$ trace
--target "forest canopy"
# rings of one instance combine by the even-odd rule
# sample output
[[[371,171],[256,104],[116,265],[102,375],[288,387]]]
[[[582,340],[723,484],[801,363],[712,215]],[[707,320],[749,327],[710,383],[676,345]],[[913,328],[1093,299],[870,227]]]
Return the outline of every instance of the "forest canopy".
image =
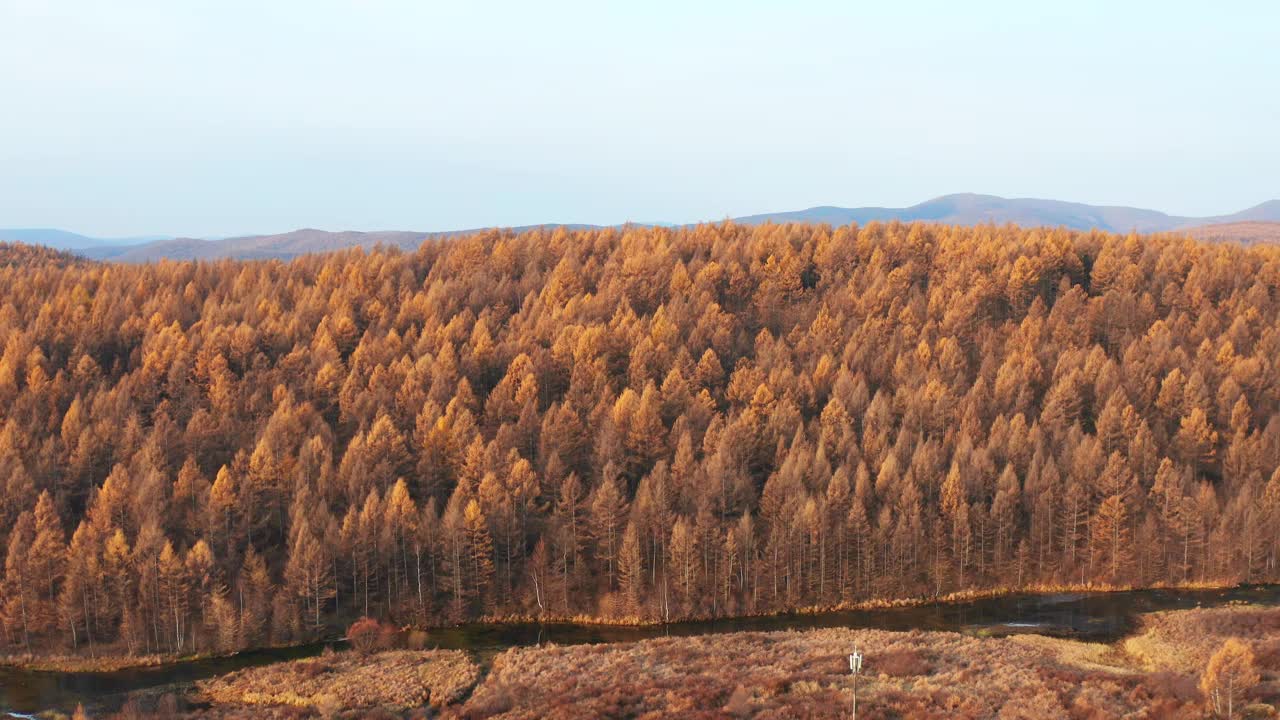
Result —
[[[1280,532],[1280,247],[1207,244],[1182,237],[912,224],[743,226],[727,223],[680,228],[496,231],[425,243],[415,252],[354,250],[282,261],[99,264],[12,245],[0,249],[0,650],[182,653],[306,640],[363,615],[413,625],[520,616],[654,620],[750,613],[985,590],[1078,585],[1119,586],[1276,580]]]

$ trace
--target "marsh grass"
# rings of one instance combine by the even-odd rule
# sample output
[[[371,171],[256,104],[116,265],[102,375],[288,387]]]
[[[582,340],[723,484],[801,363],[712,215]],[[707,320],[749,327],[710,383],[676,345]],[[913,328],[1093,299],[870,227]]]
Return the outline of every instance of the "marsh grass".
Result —
[[[459,700],[479,679],[479,669],[463,651],[421,651],[399,650],[368,655],[352,652],[326,654],[318,657],[243,670],[197,684],[197,698],[213,704],[234,707],[262,707],[283,706],[309,709],[326,716],[353,709],[381,709],[397,712],[428,706],[440,707]]]
[[[864,672],[859,681],[859,717],[871,720],[894,718],[976,719],[1205,718],[1207,707],[1198,685],[1201,663],[1228,637],[1244,638],[1254,649],[1264,681],[1249,697],[1248,717],[1272,717],[1280,694],[1280,610],[1247,606],[1162,612],[1143,616],[1136,635],[1111,645],[1025,634],[989,638],[946,632],[829,629],[668,637],[631,643],[513,648],[492,657],[490,672],[476,685],[481,670],[461,652],[330,653],[322,657],[251,670],[201,685],[216,717],[412,717],[432,711],[451,718],[516,720],[598,718],[846,718],[852,691],[846,656],[855,644],[865,655]]]
[[[859,692],[859,718],[1047,718],[1204,718],[1206,711],[1194,659],[1215,649],[1225,635],[1245,634],[1271,663],[1280,658],[1280,610],[1227,606],[1211,610],[1176,611],[1145,616],[1139,635],[1112,645],[1030,635],[979,638],[956,633],[833,629],[653,639],[629,644],[511,649],[495,658],[491,673],[464,704],[446,710],[446,715],[462,718],[500,717],[509,720],[544,718],[674,717],[847,718],[851,692],[846,655],[855,644],[866,656]],[[1280,694],[1264,686],[1251,700],[1263,702],[1251,711],[1258,717]],[[1184,655],[1186,662],[1167,659]]]
[[[1238,638],[1247,642],[1254,650],[1260,666],[1265,669],[1280,670],[1280,608],[1236,606],[1227,608],[1186,610],[1153,613],[1142,616],[1138,632],[1120,644],[1135,665],[1148,670],[1165,670],[1177,672],[1199,672],[1227,638]]]

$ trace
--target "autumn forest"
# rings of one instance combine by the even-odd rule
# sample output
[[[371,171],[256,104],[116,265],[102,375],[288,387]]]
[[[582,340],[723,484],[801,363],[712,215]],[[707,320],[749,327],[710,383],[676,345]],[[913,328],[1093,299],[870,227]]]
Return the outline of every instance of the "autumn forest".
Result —
[[[1178,236],[893,223],[843,227],[721,224],[686,227],[494,232],[427,242],[414,252],[371,248],[281,260],[104,264],[18,245],[0,248],[0,654],[186,654],[327,638],[362,615],[416,628],[488,618],[578,618],[630,622],[736,615],[1012,589],[1242,583],[1280,580],[1280,247],[1205,243]]]

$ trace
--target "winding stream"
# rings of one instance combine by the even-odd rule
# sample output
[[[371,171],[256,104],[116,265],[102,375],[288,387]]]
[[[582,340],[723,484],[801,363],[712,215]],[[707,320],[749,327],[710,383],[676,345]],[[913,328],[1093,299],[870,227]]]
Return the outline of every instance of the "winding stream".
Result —
[[[1029,632],[1097,641],[1113,641],[1129,633],[1141,613],[1200,606],[1209,607],[1235,602],[1280,605],[1280,584],[1215,590],[1142,590],[1108,593],[1034,594],[1007,595],[964,602],[810,614],[794,614],[676,623],[663,626],[627,627],[568,624],[475,624],[432,630],[429,645],[490,655],[510,647],[552,642],[560,645],[627,642],[662,636],[685,636],[724,632],[794,630],[841,627],[893,630],[930,630],[1002,634]],[[178,662],[157,666],[96,673],[67,673],[0,668],[0,718],[7,712],[30,713],[48,709],[69,710],[82,701],[86,706],[117,705],[128,692],[182,685],[248,667],[319,654],[325,643],[286,648],[251,651],[232,656]]]

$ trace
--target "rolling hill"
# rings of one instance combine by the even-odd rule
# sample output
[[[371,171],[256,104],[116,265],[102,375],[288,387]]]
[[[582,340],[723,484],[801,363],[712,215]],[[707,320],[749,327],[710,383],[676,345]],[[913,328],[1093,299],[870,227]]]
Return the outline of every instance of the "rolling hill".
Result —
[[[1043,226],[1145,233],[1194,229],[1198,237],[1259,242],[1275,241],[1274,231],[1266,229],[1267,223],[1280,223],[1280,200],[1274,200],[1228,215],[1208,217],[1173,216],[1159,211],[1125,206],[1100,206],[1046,199],[1012,198],[974,194],[950,194],[904,208],[819,206],[802,210],[749,215],[732,219],[739,224],[756,225],[768,222],[812,222],[839,225],[877,221],[919,221],[961,225],[1013,223],[1025,227]],[[411,249],[428,239],[475,232],[471,230],[441,231],[328,231],[316,229],[302,229],[284,233],[242,236],[215,240],[167,237],[144,242],[103,240],[58,230],[0,230],[0,240],[12,240],[77,251],[92,259],[126,262],[147,262],[162,259],[289,258],[304,254],[349,248],[382,245]],[[580,229],[600,226],[552,223],[514,228],[520,230],[551,226]],[[666,224],[662,223],[638,223],[643,226]]]
[[[127,246],[164,240],[168,236],[151,236],[124,238],[95,238],[59,229],[47,228],[0,228],[0,241],[17,242],[33,245],[39,245],[61,250],[82,250],[86,248]]]
[[[161,259],[186,260],[289,258],[309,253],[326,252],[355,247],[370,248],[381,245],[410,250],[417,248],[425,240],[473,233],[484,229],[426,232],[404,231],[330,231],[308,228],[278,234],[256,235],[213,240],[182,238],[163,240],[135,246],[90,247],[80,252],[91,259],[121,262],[149,262]],[[568,229],[585,229],[599,226],[577,224],[551,225]],[[513,228],[519,232],[541,226],[524,226]]]
[[[84,255],[94,259],[127,262],[144,262],[162,259],[184,260],[230,258],[245,259],[268,258],[288,258],[307,253],[324,252],[359,246],[389,245],[404,248],[415,248],[426,238],[427,233],[405,231],[359,232],[352,231],[332,232],[314,229],[300,229],[288,233],[239,237],[216,240],[189,238],[177,238],[158,241],[136,246],[91,247],[83,251]]]
[[[1280,200],[1274,200],[1230,215],[1200,218],[1169,215],[1159,211],[1121,206],[1101,206],[1042,199],[1018,198],[1010,199],[990,195],[954,194],[940,197],[905,208],[868,207],[848,208],[821,206],[798,211],[760,214],[737,218],[737,222],[748,224],[771,222],[821,222],[839,225],[877,220],[925,221],[959,225],[972,225],[990,222],[1000,224],[1011,222],[1026,227],[1036,226],[1063,227],[1082,230],[1099,229],[1114,232],[1161,232],[1203,225],[1250,221],[1280,221]]]

